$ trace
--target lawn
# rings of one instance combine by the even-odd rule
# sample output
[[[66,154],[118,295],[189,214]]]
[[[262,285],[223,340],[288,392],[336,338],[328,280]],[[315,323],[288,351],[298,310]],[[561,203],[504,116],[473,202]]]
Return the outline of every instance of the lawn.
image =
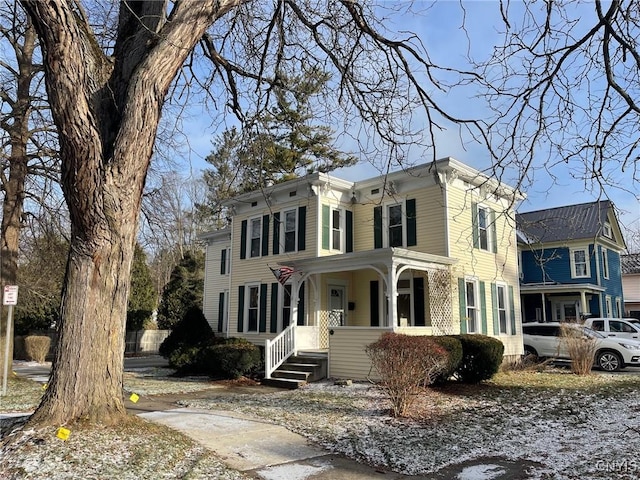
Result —
[[[368,463],[408,474],[428,475],[448,465],[475,458],[496,456],[512,460],[526,460],[538,465],[530,478],[549,479],[584,479],[637,478],[636,457],[640,447],[640,403],[637,393],[640,387],[640,375],[595,373],[581,378],[562,369],[543,372],[522,371],[500,373],[492,381],[476,386],[450,384],[440,388],[425,390],[418,398],[410,418],[396,419],[389,416],[389,405],[375,386],[366,383],[338,386],[329,381],[315,383],[295,391],[283,391],[261,395],[235,394],[217,395],[218,389],[211,389],[206,399],[181,400],[183,406],[241,411],[286,426],[328,449]],[[4,458],[0,461],[0,478],[182,478],[186,479],[243,478],[240,473],[226,469],[220,461],[187,438],[168,429],[132,419],[131,424],[115,429],[77,426],[68,441],[57,440],[53,428],[23,435],[21,441],[3,447]],[[212,382],[195,378],[178,380],[166,376],[168,372],[156,370],[129,374],[125,387],[148,395],[211,388]],[[40,385],[25,381],[11,382],[9,398],[3,398],[2,405],[20,405],[27,410],[33,407],[42,393]]]

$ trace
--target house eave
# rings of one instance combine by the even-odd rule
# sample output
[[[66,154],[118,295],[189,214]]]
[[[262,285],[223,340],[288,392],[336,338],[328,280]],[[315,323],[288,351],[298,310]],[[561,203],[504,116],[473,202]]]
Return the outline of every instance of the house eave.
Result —
[[[595,294],[603,292],[607,289],[606,288],[593,284],[586,283],[584,284],[520,284],[520,294],[543,293],[572,293],[581,292]]]

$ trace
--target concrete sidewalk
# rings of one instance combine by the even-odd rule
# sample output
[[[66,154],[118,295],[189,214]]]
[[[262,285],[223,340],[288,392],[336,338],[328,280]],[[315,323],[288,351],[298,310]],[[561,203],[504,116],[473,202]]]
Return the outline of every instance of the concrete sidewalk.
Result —
[[[407,477],[397,473],[379,470],[356,462],[338,455],[328,454],[325,450],[311,444],[305,438],[282,427],[257,420],[234,412],[181,408],[139,414],[142,418],[171,427],[189,436],[214,452],[227,465],[252,477],[271,480],[279,479],[296,480],[309,479],[364,480],[378,477],[393,480]]]

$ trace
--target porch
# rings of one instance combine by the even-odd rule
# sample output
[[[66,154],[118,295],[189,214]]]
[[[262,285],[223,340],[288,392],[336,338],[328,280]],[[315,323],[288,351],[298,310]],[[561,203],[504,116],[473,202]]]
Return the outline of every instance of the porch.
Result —
[[[601,297],[606,288],[597,285],[584,283],[586,284],[521,284],[520,291],[522,300],[523,322],[535,321],[540,322],[549,322],[553,321],[564,322],[575,322],[592,315],[600,316],[603,309]]]
[[[291,277],[291,322],[276,338],[265,340],[265,378],[269,379],[275,370],[290,357],[302,351],[328,352],[327,375],[347,378],[365,378],[368,373],[368,360],[363,348],[385,332],[392,331],[417,335],[448,334],[457,332],[453,319],[452,304],[454,284],[450,269],[457,260],[403,249],[391,248],[294,261],[286,264],[297,273]],[[298,304],[302,299],[309,307],[299,320]],[[355,377],[348,372],[359,373]]]

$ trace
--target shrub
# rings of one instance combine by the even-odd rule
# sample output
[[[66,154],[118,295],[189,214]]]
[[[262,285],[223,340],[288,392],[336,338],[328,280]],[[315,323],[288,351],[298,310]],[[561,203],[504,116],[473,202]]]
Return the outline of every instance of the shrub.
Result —
[[[484,335],[468,334],[453,336],[461,341],[463,354],[461,362],[456,372],[457,379],[465,383],[478,383],[491,378],[494,374],[498,372],[503,359],[504,349],[504,345],[500,340]]]
[[[222,343],[216,340],[216,344],[202,348],[199,357],[199,370],[212,376],[221,378],[236,379],[260,367],[262,362],[262,356],[259,348],[250,342],[246,340],[238,338],[228,338]]]
[[[50,347],[51,343],[50,337],[46,336],[31,335],[24,338],[24,343],[27,356],[28,359],[35,361],[39,363],[44,363]]]
[[[196,346],[208,344],[214,336],[214,334],[201,309],[197,307],[191,307],[184,316],[174,327],[170,334],[162,343],[159,348],[159,354],[170,360],[173,353],[179,350]]]
[[[459,339],[452,336],[432,336],[432,340],[446,350],[448,354],[447,362],[441,373],[435,378],[434,383],[439,384],[445,383],[455,372],[461,363],[463,354],[461,341]]]
[[[431,384],[446,366],[448,358],[446,350],[427,336],[410,336],[392,333],[385,333],[375,342],[367,346],[365,350],[381,380],[380,385],[392,402],[392,412],[394,416],[404,416],[420,391],[421,387]]]
[[[578,375],[589,375],[592,369],[597,348],[597,340],[583,335],[581,331],[570,325],[563,323],[560,327],[560,341],[565,345],[571,360],[571,368],[572,372]]]

